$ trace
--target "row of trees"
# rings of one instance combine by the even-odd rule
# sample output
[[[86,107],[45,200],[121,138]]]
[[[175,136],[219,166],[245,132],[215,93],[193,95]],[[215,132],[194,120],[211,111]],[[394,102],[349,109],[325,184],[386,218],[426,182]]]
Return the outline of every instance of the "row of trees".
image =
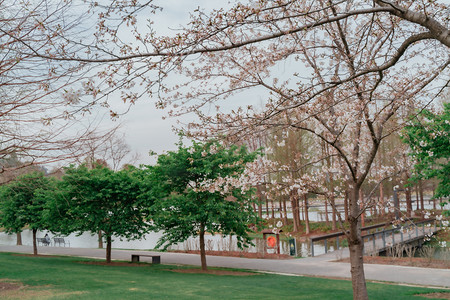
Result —
[[[315,141],[314,136],[310,133],[287,129],[283,131],[275,130],[268,135],[257,139],[257,145],[264,145],[266,157],[265,185],[260,188],[258,210],[267,212],[273,218],[276,210],[280,211],[286,225],[289,205],[293,213],[293,231],[298,233],[301,228],[309,235],[309,221],[307,208],[311,198],[319,198],[325,206],[325,219],[327,223],[331,222],[332,229],[336,231],[339,215],[345,220],[348,216],[348,195],[345,183],[339,175],[335,157],[326,153],[331,151],[326,144]],[[426,116],[439,116],[444,119],[445,112],[435,115],[430,111],[426,110],[418,115],[413,110],[410,115],[414,123],[404,133],[400,131],[389,136],[380,147],[372,168],[365,183],[361,186],[360,193],[361,202],[366,209],[361,215],[365,215],[366,211],[370,211],[371,216],[387,217],[387,208],[395,185],[403,188],[406,200],[406,212],[402,212],[404,218],[411,218],[425,209],[424,192],[433,192],[433,206],[436,210],[436,199],[447,196],[433,191],[438,183],[434,164],[427,164],[430,174],[426,176],[416,176],[424,171],[424,167],[414,173],[414,166],[417,160],[411,149],[403,135],[407,135],[409,130],[420,130],[424,126],[418,127]],[[343,212],[339,213],[334,207],[336,198],[343,199]],[[448,159],[448,153],[439,153],[433,157],[433,162]],[[441,128],[440,133],[432,133],[433,137],[439,135],[446,139],[445,129]],[[318,180],[314,182],[307,182],[306,177],[315,176]],[[415,191],[417,201],[414,209],[412,199]],[[304,228],[299,227],[300,215],[304,221]],[[328,194],[319,192],[322,187],[328,188]],[[324,173],[320,176],[316,170],[322,169]],[[436,104],[435,109],[440,112],[441,106]],[[316,144],[320,144],[320,149],[315,148]],[[440,174],[445,174],[445,170],[440,170]],[[428,145],[429,149],[434,145]]]
[[[245,147],[234,146],[226,148],[217,142],[212,141],[204,144],[194,142],[192,146],[186,147],[180,144],[177,151],[169,152],[159,156],[157,165],[143,168],[128,167],[119,171],[115,171],[100,165],[92,169],[84,165],[67,167],[61,180],[46,176],[41,172],[27,173],[1,188],[0,222],[8,233],[18,233],[26,226],[33,231],[33,252],[37,255],[36,234],[38,230],[47,230],[65,235],[76,232],[102,232],[106,245],[106,260],[111,263],[111,251],[112,237],[130,239],[138,239],[150,231],[163,230],[163,235],[156,246],[166,248],[172,244],[184,241],[191,236],[200,236],[200,242],[202,269],[207,269],[204,237],[206,233],[220,233],[224,235],[236,235],[238,239],[238,246],[243,247],[252,243],[248,234],[251,230],[248,226],[259,226],[260,220],[252,210],[253,192],[251,185],[251,175],[247,173],[246,166],[255,160],[257,152],[249,153]]]

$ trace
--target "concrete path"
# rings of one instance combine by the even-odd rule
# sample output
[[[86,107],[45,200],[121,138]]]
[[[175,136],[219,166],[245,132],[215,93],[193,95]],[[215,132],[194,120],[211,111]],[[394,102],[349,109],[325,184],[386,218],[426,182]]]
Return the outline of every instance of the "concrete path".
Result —
[[[350,263],[333,262],[331,261],[348,256],[348,248],[319,256],[305,258],[282,260],[237,258],[233,257],[207,256],[207,260],[208,266],[238,268],[295,275],[320,276],[342,278],[350,278]],[[366,280],[382,281],[435,287],[450,288],[450,269],[434,269],[399,266],[366,264],[365,267]],[[165,253],[134,250],[112,250],[112,258],[116,260],[131,260],[131,254],[147,254],[152,253],[161,255],[161,263],[166,264],[195,265],[200,265],[200,260],[199,255],[179,253]],[[105,258],[105,249],[76,248],[62,247],[46,247],[42,246],[37,248],[40,254],[77,256],[82,257],[101,258]],[[32,253],[32,246],[12,246],[0,245],[0,252]],[[141,257],[141,261],[151,261],[151,258]]]

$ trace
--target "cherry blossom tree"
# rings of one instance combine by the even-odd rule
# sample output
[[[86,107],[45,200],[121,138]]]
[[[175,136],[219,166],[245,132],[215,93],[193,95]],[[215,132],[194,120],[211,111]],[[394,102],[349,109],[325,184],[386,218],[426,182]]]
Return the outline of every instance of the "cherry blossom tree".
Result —
[[[305,228],[306,234],[309,234],[309,220],[307,208],[307,194],[316,189],[317,184],[307,179],[314,173],[311,167],[319,162],[313,162],[315,153],[312,148],[314,145],[311,140],[310,134],[292,129],[288,129],[280,131],[276,130],[271,134],[269,143],[265,149],[268,163],[266,163],[267,171],[271,179],[267,184],[268,196],[277,198],[288,197],[291,204],[293,216],[293,232],[299,232],[300,228],[300,207],[303,206],[305,214]],[[287,220],[285,216],[285,224]],[[287,215],[285,210],[284,215]]]
[[[121,92],[122,100],[132,103],[145,93],[159,96],[158,107],[169,108],[171,115],[195,113],[198,121],[187,126],[188,134],[198,136],[219,136],[234,140],[273,128],[304,130],[314,135],[329,147],[328,155],[335,157],[332,163],[341,167],[328,166],[326,172],[339,171],[349,196],[348,233],[354,299],[368,299],[363,267],[363,248],[360,217],[366,208],[360,197],[361,187],[366,180],[382,141],[393,132],[404,126],[401,118],[393,119],[404,107],[419,108],[428,104],[447,88],[449,59],[450,35],[448,27],[448,6],[437,1],[393,1],[385,0],[363,1],[339,1],[251,0],[238,2],[235,6],[206,13],[200,9],[193,14],[190,23],[172,36],[157,36],[152,23],[148,24],[149,31],[143,31],[139,21],[140,5],[131,11],[124,7],[129,2],[108,9],[100,16],[96,43],[85,44],[85,51],[66,53],[47,48],[29,53],[36,57],[68,62],[103,63],[108,64],[98,75],[99,80],[108,83],[109,90],[99,91],[95,82],[90,82],[90,93],[108,95],[119,88],[128,89]],[[262,111],[247,103],[230,110],[225,98],[239,97],[239,93],[248,90],[256,91],[267,100]],[[121,25],[128,25],[128,39],[120,39]],[[288,121],[276,117],[280,114],[293,115]],[[143,85],[145,91],[130,89],[139,84]],[[115,13],[123,14],[121,19],[110,18]],[[323,187],[321,193],[330,193],[330,187]],[[79,45],[68,41],[63,47]],[[104,47],[108,41],[115,46]],[[153,13],[156,8],[147,3]],[[172,73],[176,82],[169,80]]]
[[[224,135],[233,139],[273,127],[298,129],[308,131],[330,146],[330,155],[336,156],[343,166],[341,176],[347,181],[349,194],[348,238],[351,256],[351,270],[355,299],[367,299],[363,265],[363,248],[360,217],[365,208],[360,199],[360,190],[368,175],[382,140],[391,133],[386,128],[398,129],[404,125],[387,126],[400,107],[422,105],[419,99],[430,101],[440,93],[448,78],[448,57],[449,35],[445,25],[446,8],[434,3],[427,3],[403,1],[403,5],[385,1],[364,2],[280,1],[260,1],[237,5],[229,11],[216,11],[208,16],[200,12],[183,32],[175,37],[158,39],[154,44],[157,54],[166,51],[169,58],[167,62],[177,71],[185,76],[186,80],[168,88],[159,105],[174,107],[173,115],[195,111],[202,121],[189,127],[191,134],[198,136]],[[247,105],[230,112],[223,110],[211,115],[209,108],[213,105],[221,106],[221,99],[251,88],[269,91],[263,112]],[[284,74],[278,75],[274,71],[281,61],[291,66]],[[289,121],[281,122],[274,117],[287,112],[294,116]],[[198,54],[196,62],[192,65],[185,57]]]

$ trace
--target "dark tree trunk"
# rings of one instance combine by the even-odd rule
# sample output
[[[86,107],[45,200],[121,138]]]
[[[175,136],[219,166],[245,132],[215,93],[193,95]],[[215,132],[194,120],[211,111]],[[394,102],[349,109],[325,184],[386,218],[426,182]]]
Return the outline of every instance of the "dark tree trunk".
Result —
[[[328,202],[325,198],[325,217],[326,225],[329,225],[329,221],[328,210]]]
[[[410,218],[412,213],[412,203],[411,194],[411,190],[410,188],[406,188],[405,191],[406,200],[407,212],[407,217]]]
[[[102,250],[103,246],[103,241],[102,232],[100,229],[98,232],[98,248],[101,248]]]
[[[350,256],[351,270],[352,282],[354,299],[357,300],[364,299],[368,299],[367,290],[364,271],[363,258],[363,245],[359,237],[355,236],[358,240],[350,241],[349,242]],[[357,225],[355,224],[350,224],[350,231],[356,231],[359,229],[356,229]],[[352,233],[349,234],[352,235]]]
[[[268,217],[269,214],[269,201],[267,197],[265,197],[265,210],[266,208],[265,212]]]
[[[107,263],[111,263],[111,257],[112,239],[110,234],[106,233],[105,232],[106,236],[106,244],[107,242],[106,249],[106,261]]]
[[[279,206],[277,209],[279,212],[280,213],[279,218],[284,221],[283,219],[284,217],[283,202],[283,200],[281,200],[278,202]]]
[[[424,202],[423,187],[422,180],[420,180],[419,183],[419,192],[420,202],[421,210],[424,210]]]
[[[360,187],[354,184],[355,188],[351,192],[350,198],[349,235],[348,239],[350,254],[351,273],[353,290],[353,296],[355,300],[364,300],[368,299],[364,270],[363,257],[363,252],[364,246],[361,235],[361,224],[359,214],[360,208],[358,204],[359,194]]]
[[[21,246],[22,244],[22,239],[21,232],[17,232],[16,235],[16,245]]]
[[[308,212],[308,199],[306,194],[303,195],[304,203],[304,207],[305,225],[305,233],[308,234],[310,233],[309,213]]]
[[[294,232],[299,232],[300,230],[300,218],[299,203],[299,199],[297,190],[296,189],[291,192],[291,202],[293,217]]]
[[[37,229],[32,229],[33,241],[33,254],[36,255],[38,254],[37,247],[37,236],[36,238],[37,233]]]
[[[205,234],[204,224],[202,222],[200,225],[200,228],[201,226],[199,235],[200,241],[200,249],[201,263],[201,267],[203,271],[206,271],[207,269],[206,255],[205,246],[205,242],[204,238]]]

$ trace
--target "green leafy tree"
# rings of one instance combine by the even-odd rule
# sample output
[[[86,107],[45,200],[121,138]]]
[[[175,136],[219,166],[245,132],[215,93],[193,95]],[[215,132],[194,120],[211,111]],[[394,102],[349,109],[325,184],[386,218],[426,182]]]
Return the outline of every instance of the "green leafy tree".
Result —
[[[251,224],[259,226],[260,220],[254,212],[251,206],[254,192],[251,187],[250,176],[245,172],[247,164],[255,160],[257,153],[249,153],[245,147],[232,146],[228,149],[213,140],[204,144],[194,142],[191,147],[185,147],[180,143],[178,150],[159,156],[157,165],[150,168],[154,177],[152,181],[159,182],[159,188],[154,190],[154,197],[158,199],[153,206],[154,223],[157,228],[164,231],[163,235],[156,246],[166,248],[175,243],[182,242],[192,236],[199,236],[202,269],[207,270],[204,233],[231,235],[236,235],[239,248],[247,246],[252,243],[249,234]]]
[[[114,171],[99,165],[93,169],[89,169],[84,165],[77,167],[73,166],[66,168],[66,173],[61,182],[61,191],[56,201],[53,205],[52,210],[63,215],[63,221],[59,223],[60,232],[67,233],[76,232],[81,233],[87,231],[96,232],[103,231],[103,237],[106,241],[106,262],[111,263],[111,252],[112,236],[131,240],[141,238],[149,229],[149,203],[147,195],[149,185],[143,181],[142,170],[130,167],[120,171]]]
[[[405,127],[404,140],[408,144],[412,150],[412,155],[417,161],[415,166],[416,174],[415,179],[423,179],[437,178],[439,182],[435,193],[435,197],[446,197],[450,196],[450,103],[445,103],[442,113],[434,113],[429,110],[424,110],[416,117],[412,121],[412,125]],[[445,214],[449,215],[448,209]]]
[[[32,230],[33,238],[33,251],[34,255],[38,255],[36,240],[36,234],[38,230],[49,229],[50,225],[47,218],[47,200],[50,194],[54,191],[55,183],[54,179],[47,177],[41,172],[33,172],[35,173],[26,174],[19,177],[17,179],[2,187],[1,192],[2,201],[0,211],[0,220],[2,225],[8,233],[16,233],[21,231],[23,227],[27,226]]]

